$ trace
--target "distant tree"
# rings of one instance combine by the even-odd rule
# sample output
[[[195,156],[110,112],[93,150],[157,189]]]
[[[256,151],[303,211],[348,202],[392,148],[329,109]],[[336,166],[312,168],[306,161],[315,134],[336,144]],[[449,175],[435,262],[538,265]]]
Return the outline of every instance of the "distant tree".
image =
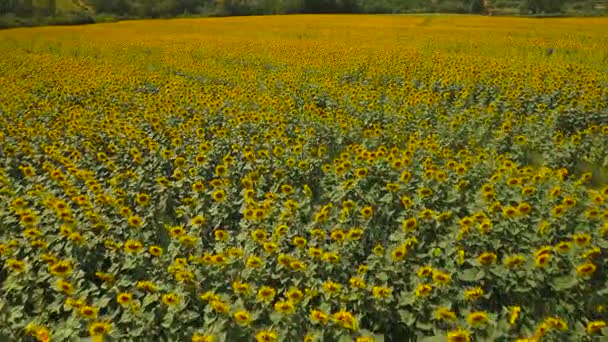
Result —
[[[48,0],[48,13],[50,16],[54,16],[56,15],[57,7],[56,0]]]
[[[482,13],[485,11],[484,0],[468,0],[467,3],[468,1],[469,12],[471,13],[475,13],[477,14]]]
[[[523,4],[523,8],[524,12],[535,14],[546,13],[559,13],[562,11],[565,1],[563,0],[524,0]]]
[[[125,15],[130,14],[131,10],[130,1],[128,0],[89,0],[96,12],[101,13],[108,13],[120,15]]]

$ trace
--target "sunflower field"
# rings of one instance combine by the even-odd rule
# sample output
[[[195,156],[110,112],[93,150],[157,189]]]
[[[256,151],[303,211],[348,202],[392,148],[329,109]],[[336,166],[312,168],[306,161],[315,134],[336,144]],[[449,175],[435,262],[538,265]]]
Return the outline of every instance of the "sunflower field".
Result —
[[[608,18],[533,19],[462,16],[372,16],[316,15],[131,21],[99,25],[4,30],[0,36],[0,340],[13,341],[228,341],[599,341],[608,337]]]

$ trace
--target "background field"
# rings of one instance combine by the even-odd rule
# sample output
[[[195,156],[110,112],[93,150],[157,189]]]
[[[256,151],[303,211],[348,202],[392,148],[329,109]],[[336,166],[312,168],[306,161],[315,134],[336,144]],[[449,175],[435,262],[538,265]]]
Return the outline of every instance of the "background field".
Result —
[[[538,339],[588,341],[606,334],[608,237],[608,39],[606,18],[529,19],[454,15],[296,15],[288,16],[128,21],[75,27],[20,28],[0,31],[0,335],[12,340],[52,340],[105,335],[108,340],[345,341],[428,339],[456,341]]]

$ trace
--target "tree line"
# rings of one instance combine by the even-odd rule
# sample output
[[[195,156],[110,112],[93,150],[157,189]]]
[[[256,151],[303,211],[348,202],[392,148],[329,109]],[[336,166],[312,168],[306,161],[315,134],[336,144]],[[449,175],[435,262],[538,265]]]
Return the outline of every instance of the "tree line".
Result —
[[[520,9],[523,14],[559,13],[567,3],[581,3],[594,4],[597,0],[403,0],[63,0],[62,9],[58,5],[58,0],[0,0],[0,15],[9,15],[19,17],[50,17],[70,15],[79,17],[107,15],[117,18],[160,17],[171,17],[183,15],[250,15],[296,13],[397,13],[420,12],[441,12],[490,14],[495,3],[506,2]]]

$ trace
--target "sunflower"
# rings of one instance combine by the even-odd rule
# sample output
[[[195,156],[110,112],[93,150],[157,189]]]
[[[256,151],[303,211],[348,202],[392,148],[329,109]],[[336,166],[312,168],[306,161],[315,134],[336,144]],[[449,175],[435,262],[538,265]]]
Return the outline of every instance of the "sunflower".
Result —
[[[48,328],[31,323],[26,326],[26,332],[37,339],[38,341],[43,342],[49,342],[51,339],[51,334]]]
[[[376,244],[372,250],[373,254],[380,256],[383,256],[384,254],[385,249],[384,248],[379,242],[378,244]]]
[[[596,208],[589,208],[585,213],[585,217],[589,219],[597,219],[600,215],[600,211]]]
[[[306,247],[307,241],[304,237],[300,236],[297,236],[292,239],[292,244],[297,247],[300,248]]]
[[[433,288],[432,285],[428,284],[419,284],[415,290],[415,296],[420,298],[428,296],[432,292]]]
[[[188,248],[192,248],[196,246],[198,241],[198,239],[196,236],[190,235],[183,235],[178,238],[178,239],[180,243],[184,246]]]
[[[560,253],[565,253],[569,252],[572,248],[572,243],[567,241],[562,241],[555,246],[555,250]]]
[[[484,294],[484,292],[482,288],[478,287],[470,289],[469,289],[465,291],[465,299],[468,301],[472,301],[476,299],[481,298]]]
[[[217,229],[212,233],[214,234],[214,238],[218,241],[228,241],[230,237],[230,234],[226,231],[222,229]]]
[[[130,216],[129,215],[128,221],[127,219],[129,225],[133,227],[139,228],[140,227],[143,225],[143,219],[138,216],[134,215]]]
[[[557,186],[553,188],[552,188],[549,193],[550,197],[554,198],[558,197],[561,193],[561,187]]]
[[[216,254],[211,257],[211,263],[214,265],[223,265],[228,261],[228,257],[222,254]]]
[[[516,186],[521,185],[522,182],[521,179],[517,178],[511,178],[507,180],[507,184],[510,186]]]
[[[408,251],[404,245],[400,245],[392,250],[391,253],[391,259],[394,261],[401,261],[405,259]]]
[[[573,240],[578,246],[583,247],[588,245],[591,241],[591,237],[589,234],[585,233],[578,233],[573,235]]]
[[[562,331],[566,331],[568,330],[568,326],[566,322],[562,319],[558,317],[550,317],[545,320],[546,324],[555,329]]]
[[[540,254],[536,256],[535,257],[535,264],[537,267],[544,268],[548,264],[551,259],[551,254],[547,254],[549,253],[545,254]]]
[[[20,223],[25,226],[31,226],[36,224],[38,220],[38,218],[34,212],[30,210],[26,210],[20,213]]]
[[[417,273],[418,277],[423,278],[427,278],[432,276],[433,272],[433,268],[430,266],[424,266],[419,269]]]
[[[8,259],[6,262],[7,267],[13,272],[17,273],[21,273],[25,271],[26,270],[26,266],[25,262],[19,260],[13,259]]]
[[[353,341],[356,342],[374,342],[376,341],[374,337],[368,336],[359,336]]]
[[[411,208],[413,204],[413,200],[410,197],[406,196],[402,196],[401,199],[401,203],[405,209]]]
[[[213,300],[210,302],[212,309],[218,313],[223,314],[228,314],[228,313],[230,310],[230,306],[222,301],[215,299],[217,300]]]
[[[319,248],[315,247],[310,247],[308,250],[308,255],[312,257],[313,258],[318,258],[322,257],[323,253],[323,250]]]
[[[228,172],[228,167],[225,165],[221,164],[216,166],[215,171],[216,176],[220,177],[224,177]]]
[[[250,324],[251,320],[252,320],[251,315],[248,311],[243,310],[239,310],[233,314],[233,317],[237,324],[242,326],[246,326]]]
[[[589,262],[585,262],[585,263],[578,266],[576,268],[577,275],[581,277],[587,277],[591,276],[595,272],[597,268],[593,263]]]
[[[444,307],[440,307],[435,310],[435,311],[434,315],[437,320],[448,321],[454,321],[457,317],[456,313],[448,308]]]
[[[364,219],[370,219],[373,214],[373,208],[370,206],[365,206],[367,207],[363,207],[360,211],[361,214]]]
[[[298,260],[292,260],[289,264],[289,266],[292,270],[297,271],[304,271],[307,269],[307,265],[303,262]]]
[[[480,254],[477,259],[480,264],[484,266],[489,266],[495,263],[497,258],[496,254],[492,252],[485,252],[481,254]]]
[[[418,195],[422,198],[428,197],[432,195],[433,195],[433,190],[429,188],[424,187],[418,190]]]
[[[198,216],[194,216],[190,221],[190,225],[191,224],[194,226],[201,226],[207,222],[207,219],[202,215],[196,215]]]
[[[161,299],[164,304],[168,306],[174,306],[180,303],[180,298],[178,294],[174,293],[166,293],[168,294],[163,294]]]
[[[52,275],[60,277],[65,277],[69,275],[73,272],[73,266],[71,261],[59,261],[49,266],[49,270]]]
[[[169,235],[174,238],[177,238],[186,234],[186,231],[184,227],[180,226],[174,226],[169,228]]]
[[[132,302],[133,296],[131,293],[123,292],[122,292],[118,294],[116,298],[117,303],[118,303],[123,306],[128,305]]]
[[[150,200],[150,195],[149,195],[145,193],[140,193],[136,195],[136,203],[142,206],[144,206],[148,204]]]
[[[428,220],[432,220],[435,215],[434,211],[430,209],[424,209],[420,211],[419,217],[422,219]],[[450,218],[452,214],[451,212],[445,212],[440,214],[437,218],[438,220],[443,221],[444,221]]]
[[[236,280],[232,284],[232,288],[236,295],[237,294],[247,295],[251,293],[251,286],[249,283]]]
[[[286,298],[294,303],[298,303],[299,302],[303,299],[304,295],[303,292],[296,288],[291,288],[290,290],[286,292],[285,296]]]
[[[127,240],[124,245],[124,248],[126,252],[136,254],[134,253],[139,253],[142,249],[143,248],[143,244],[141,242],[134,240]]]
[[[268,302],[272,301],[276,294],[276,290],[274,288],[267,286],[263,286],[258,290],[257,295],[257,297],[258,301],[263,302]]]
[[[294,189],[291,185],[287,184],[283,184],[280,188],[281,193],[285,195],[290,195],[294,193]]]
[[[582,257],[586,259],[592,259],[596,258],[601,255],[601,250],[599,247],[595,246],[590,248],[584,252],[582,253]]]
[[[332,240],[337,242],[340,243],[344,241],[346,237],[346,233],[340,229],[335,229],[331,231],[330,236]]]
[[[410,218],[403,221],[402,226],[403,230],[407,233],[413,231],[417,226],[417,222],[416,218]]]
[[[589,321],[586,326],[586,330],[587,334],[592,335],[594,335],[600,332],[605,328],[607,327],[607,322],[605,321],[600,320],[598,321]]]
[[[343,310],[340,311],[333,314],[333,318],[336,323],[342,327],[349,330],[356,331],[358,328],[358,324],[356,319],[353,314],[347,311]]]
[[[349,279],[349,283],[352,288],[360,289],[364,289],[366,286],[365,281],[360,277],[354,276]]]
[[[395,192],[399,190],[400,186],[398,183],[387,183],[386,186],[387,191],[391,192]]]
[[[263,265],[262,259],[256,256],[252,256],[246,259],[246,266],[249,268],[257,268]]]
[[[525,202],[521,202],[523,203],[519,203],[517,207],[517,210],[520,215],[524,215],[528,214],[532,211],[532,207],[529,203]]]
[[[458,329],[449,331],[447,335],[447,342],[469,342],[471,341],[470,332],[464,329],[460,328]]]
[[[267,241],[262,244],[262,246],[265,252],[270,253],[270,254],[276,252],[278,249],[278,244],[274,242],[271,241]]]
[[[318,324],[325,325],[328,323],[329,319],[329,315],[326,313],[322,311],[317,309],[312,309],[309,316],[310,321],[314,324]]]
[[[512,255],[514,256],[510,256],[506,257],[504,263],[507,268],[513,268],[517,267],[521,265],[525,262],[525,257],[524,257],[520,255]]]
[[[294,313],[295,312],[295,308],[294,303],[289,300],[283,300],[275,303],[274,306],[275,311],[282,314],[290,315]]]
[[[60,279],[56,282],[56,286],[59,291],[63,292],[68,295],[69,295],[73,292],[74,288],[72,284],[62,279]]]
[[[213,335],[209,335],[198,333],[194,333],[191,339],[192,342],[216,342],[216,340],[214,336]]]
[[[278,337],[277,333],[271,330],[262,330],[260,331],[255,334],[256,342],[276,342],[278,341]]]
[[[112,327],[111,323],[107,322],[102,322],[98,321],[90,324],[88,328],[89,334],[92,336],[101,336],[106,335],[111,331]]]
[[[341,285],[332,281],[325,281],[322,286],[325,293],[331,296],[341,291]]]
[[[328,262],[333,264],[337,264],[340,260],[340,258],[338,254],[333,252],[327,252],[323,254],[323,259]]]
[[[518,213],[518,209],[515,207],[511,206],[507,206],[503,208],[502,212],[504,216],[508,218],[512,218],[516,216]]]
[[[374,298],[379,299],[383,299],[388,298],[390,297],[392,293],[392,289],[382,286],[373,286],[372,289],[372,294]]]
[[[407,171],[403,171],[400,176],[400,181],[404,183],[408,183],[412,178],[412,176],[411,172]]]
[[[440,285],[444,285],[448,284],[451,280],[451,275],[447,273],[435,270],[434,272],[433,270],[433,281],[438,284]]]
[[[555,217],[559,217],[563,215],[566,211],[566,207],[563,205],[555,205],[552,209],[552,215]]]
[[[514,307],[510,307],[509,322],[510,325],[514,325],[518,319],[521,313],[521,307],[519,306],[512,306]]]
[[[153,282],[149,281],[140,281],[137,283],[137,287],[142,290],[149,293],[153,293],[157,291],[157,287]]]
[[[84,306],[80,307],[79,312],[81,316],[87,319],[93,319],[97,318],[98,313],[99,309],[93,306],[86,305],[82,305]]]
[[[212,199],[216,202],[222,202],[225,200],[226,196],[226,192],[222,189],[217,189],[219,190],[215,190],[212,194]]]
[[[477,311],[475,312],[471,312],[467,317],[467,321],[471,326],[475,327],[479,327],[487,324],[489,320],[487,313],[483,311]]]
[[[205,187],[204,183],[201,181],[197,181],[193,183],[191,187],[193,192],[199,193],[203,191],[204,191]]]
[[[570,208],[575,206],[577,202],[577,201],[574,197],[570,196],[566,196],[562,201],[562,202],[565,206]]]

